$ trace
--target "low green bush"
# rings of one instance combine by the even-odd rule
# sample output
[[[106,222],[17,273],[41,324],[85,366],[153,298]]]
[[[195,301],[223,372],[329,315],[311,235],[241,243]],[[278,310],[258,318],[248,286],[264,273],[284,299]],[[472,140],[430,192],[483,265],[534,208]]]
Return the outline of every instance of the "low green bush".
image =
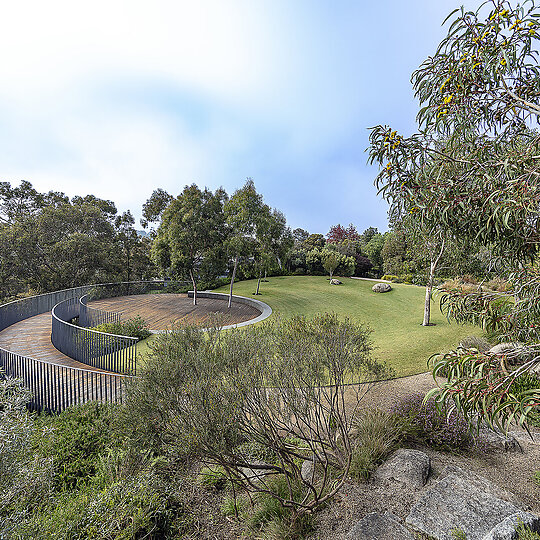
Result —
[[[354,422],[352,439],[354,447],[349,473],[351,477],[361,480],[367,480],[372,472],[397,446],[403,435],[404,423],[397,415],[378,410],[368,410],[360,415]]]
[[[510,387],[510,392],[516,394],[520,394],[527,391],[532,390],[540,389],[540,378],[535,374],[529,372],[525,372],[517,377],[512,383]]]
[[[44,428],[34,442],[36,455],[52,459],[53,465],[53,486],[56,491],[68,491],[88,484],[96,473],[100,457],[112,443],[118,443],[114,427],[114,416],[115,406],[103,404],[96,402],[90,402],[86,404],[68,408],[59,415],[51,416],[43,416],[38,420]]]
[[[210,489],[215,491],[219,491],[225,488],[227,484],[228,480],[226,473],[222,467],[216,466],[210,467],[203,467],[199,472],[197,476],[197,481],[199,484],[207,489]]]
[[[248,528],[255,532],[264,531],[267,537],[279,538],[285,540],[303,538],[312,531],[312,515],[297,515],[289,508],[280,503],[277,497],[287,500],[289,496],[289,485],[287,479],[282,475],[269,478],[266,482],[273,495],[260,492],[254,498],[254,507],[247,510],[244,514]],[[292,483],[293,492],[293,499],[300,503],[303,497],[302,482]]]
[[[76,492],[65,493],[50,505],[46,505],[30,518],[21,522],[14,536],[18,538],[39,538],[74,539],[92,538],[103,539],[164,538],[168,536],[172,515],[167,497],[155,484],[154,479],[145,474],[101,488],[94,486],[89,486]]]
[[[382,280],[393,281],[397,279],[398,277],[397,275],[387,274],[386,274],[381,277]]]
[[[120,322],[104,323],[91,328],[97,331],[112,334],[137,338],[139,341],[147,338],[152,334],[148,329],[148,324],[139,316],[137,316]]]

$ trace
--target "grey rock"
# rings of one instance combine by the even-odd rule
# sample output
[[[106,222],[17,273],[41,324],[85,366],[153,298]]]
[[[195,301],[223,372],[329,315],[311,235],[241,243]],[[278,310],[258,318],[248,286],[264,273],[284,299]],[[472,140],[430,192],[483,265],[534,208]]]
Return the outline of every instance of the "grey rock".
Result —
[[[392,483],[399,483],[414,489],[420,488],[424,486],[428,477],[430,469],[430,459],[428,455],[423,452],[417,450],[403,449],[399,449],[391,455],[389,459],[377,469],[373,476],[375,480]]]
[[[312,483],[314,479],[314,473],[315,469],[313,460],[309,459],[305,460],[302,464],[301,471],[301,475],[302,479],[306,482]]]
[[[468,480],[468,475],[457,472],[448,474],[438,481],[429,489],[425,491],[406,518],[406,524],[418,531],[431,537],[441,540],[452,540],[451,530],[462,530],[468,540],[481,540],[497,526],[508,517],[517,513],[521,510],[513,504],[494,495],[497,490],[496,486],[491,489],[489,481],[474,474],[472,482]]]
[[[513,365],[525,362],[534,358],[535,354],[534,348],[527,346],[520,342],[504,342],[491,347],[488,351],[488,353],[499,356],[504,356],[506,359],[508,364]]]
[[[398,518],[393,515],[388,513],[382,514],[374,513],[370,513],[357,523],[349,532],[345,538],[349,540],[414,540],[412,534],[399,522]]]
[[[392,287],[387,283],[378,283],[374,285],[373,284],[372,291],[380,293],[388,292],[392,290]]]
[[[505,435],[488,428],[481,428],[479,432],[479,436],[483,446],[489,451],[510,452],[521,451],[521,448],[516,438],[511,434]]]
[[[441,479],[450,474],[455,474],[479,490],[487,493],[493,496],[515,504],[516,506],[519,505],[519,500],[513,493],[501,488],[484,477],[477,474],[470,470],[466,470],[454,465],[447,465],[441,472],[438,479]]]
[[[330,284],[335,285],[340,285],[343,283],[338,279],[333,278],[333,279],[330,280]]]
[[[529,528],[534,532],[540,532],[540,518],[530,513],[521,511],[506,518],[487,534],[482,540],[515,540],[518,536],[516,529],[522,524]]]
[[[249,480],[253,482],[259,481],[269,474],[272,474],[274,471],[271,469],[261,468],[241,467],[240,470],[245,477]],[[250,462],[257,466],[261,466],[268,465],[263,462],[258,460],[254,460]]]
[[[513,431],[508,434],[514,438],[521,443],[539,445],[540,443],[540,432],[531,432],[530,435],[525,431]]]

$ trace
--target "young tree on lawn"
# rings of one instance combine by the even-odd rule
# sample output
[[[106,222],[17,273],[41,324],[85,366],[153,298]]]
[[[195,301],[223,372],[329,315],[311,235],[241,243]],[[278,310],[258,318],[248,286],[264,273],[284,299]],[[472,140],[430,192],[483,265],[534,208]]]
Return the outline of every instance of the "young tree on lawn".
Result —
[[[475,238],[512,263],[515,270],[510,277],[516,294],[507,313],[501,314],[506,338],[518,337],[536,346],[540,341],[537,328],[539,319],[540,277],[528,263],[537,256],[540,243],[538,212],[540,205],[540,135],[530,128],[540,121],[540,72],[537,53],[539,13],[534,1],[516,5],[500,0],[486,2],[475,12],[457,9],[451,14],[449,31],[434,55],[428,58],[412,76],[413,86],[422,106],[418,114],[420,133],[405,138],[388,126],[376,126],[370,130],[370,160],[382,166],[375,183],[390,205],[391,216],[411,212],[427,227],[442,227],[452,234]],[[511,390],[512,381],[538,361],[533,360],[510,374],[492,377],[483,362],[474,360],[474,355],[467,359],[468,369],[446,369],[450,376],[440,395],[453,395],[457,405],[467,413],[475,412],[493,423],[498,422],[505,425],[517,415],[523,423],[540,400],[539,392],[514,395]],[[494,310],[496,299],[480,290],[474,295],[450,294],[444,299],[450,315],[460,319],[467,317],[485,320]],[[488,403],[481,395],[489,395]]]
[[[223,207],[227,198],[225,190],[219,189],[214,193],[207,189],[201,190],[194,184],[185,187],[182,193],[170,203],[163,213],[162,220],[157,232],[152,248],[153,256],[156,262],[164,271],[169,272],[177,276],[189,276],[192,282],[194,291],[193,304],[197,305],[197,280],[201,277],[214,277],[215,268],[223,257],[222,247],[226,237]]]
[[[322,252],[321,260],[324,268],[329,274],[331,280],[334,272],[338,266],[341,258],[339,252],[333,250],[325,249]]]
[[[267,205],[263,205],[262,211],[258,217],[258,226],[256,232],[256,239],[257,243],[255,259],[258,270],[258,277],[257,286],[255,294],[258,295],[259,293],[263,269],[266,274],[267,267],[276,260],[281,268],[283,258],[293,245],[293,241],[291,231],[286,225],[286,219],[283,213],[276,209],[271,210]]]
[[[249,177],[243,187],[235,192],[226,203],[224,207],[225,218],[230,234],[227,240],[227,247],[234,260],[230,286],[229,299],[228,306],[231,307],[234,282],[239,259],[242,256],[254,256],[257,245],[257,235],[258,231],[261,227],[261,217],[265,212],[265,207],[262,196],[257,193],[253,180]]]

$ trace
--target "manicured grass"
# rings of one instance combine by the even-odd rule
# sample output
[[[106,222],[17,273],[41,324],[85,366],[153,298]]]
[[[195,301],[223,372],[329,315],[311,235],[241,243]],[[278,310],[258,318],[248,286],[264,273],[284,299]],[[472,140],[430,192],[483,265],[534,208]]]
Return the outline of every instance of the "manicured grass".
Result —
[[[460,339],[468,335],[481,335],[481,329],[468,325],[463,326],[448,322],[439,309],[437,300],[432,302],[432,321],[436,326],[422,327],[425,288],[401,284],[392,284],[393,290],[388,293],[374,293],[371,289],[375,282],[342,278],[343,285],[331,286],[326,278],[321,276],[283,276],[272,277],[261,285],[261,295],[255,297],[256,280],[239,282],[234,285],[234,294],[258,299],[270,305],[275,313],[287,317],[298,314],[310,317],[318,313],[331,312],[369,325],[373,331],[372,337],[375,347],[374,356],[394,368],[397,376],[405,376],[427,371],[426,362],[431,355],[457,346]],[[219,292],[228,292],[228,286],[215,290]]]

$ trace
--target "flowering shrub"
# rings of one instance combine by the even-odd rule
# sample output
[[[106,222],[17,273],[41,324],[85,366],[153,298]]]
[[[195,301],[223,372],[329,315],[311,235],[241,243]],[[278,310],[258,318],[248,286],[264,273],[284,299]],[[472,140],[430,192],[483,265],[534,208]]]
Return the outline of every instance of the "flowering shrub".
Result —
[[[438,407],[434,399],[430,399],[423,404],[424,396],[421,394],[412,394],[393,407],[392,412],[404,420],[404,431],[406,437],[440,449],[449,450],[464,450],[477,449],[481,447],[481,441],[474,437],[468,423],[464,417],[455,410],[449,412]]]

